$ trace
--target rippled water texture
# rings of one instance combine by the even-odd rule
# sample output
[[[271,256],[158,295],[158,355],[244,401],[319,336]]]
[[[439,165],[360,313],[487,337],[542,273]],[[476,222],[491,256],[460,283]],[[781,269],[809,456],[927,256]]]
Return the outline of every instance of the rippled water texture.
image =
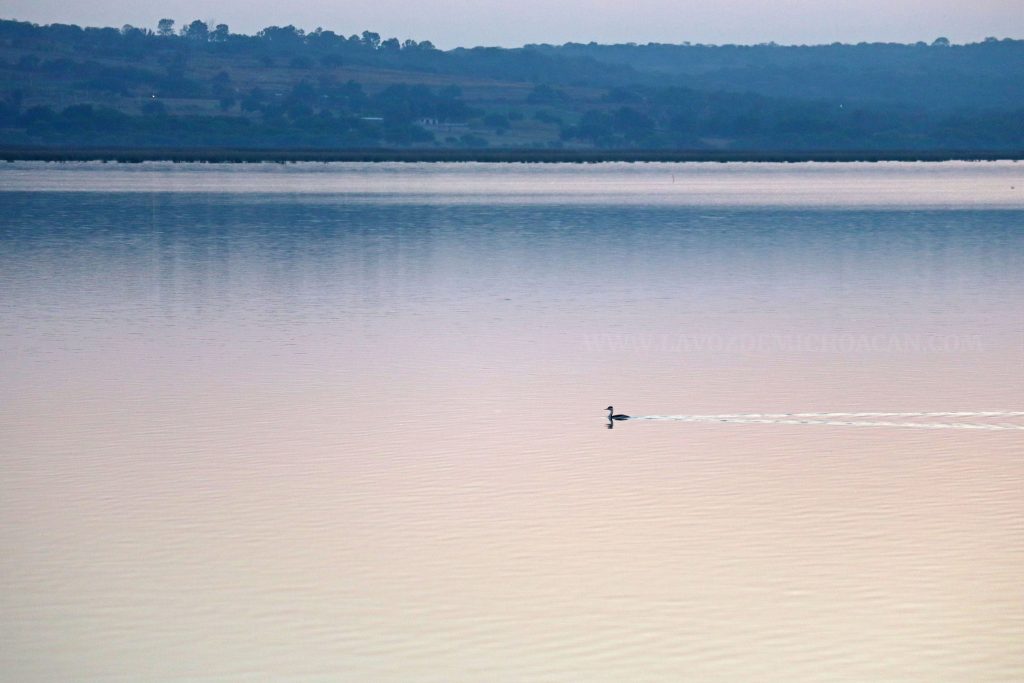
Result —
[[[943,164],[332,165],[6,164],[0,172],[0,679],[13,681],[830,681],[1020,681],[1024,667],[1024,165],[1010,163]],[[607,405],[619,412],[655,419],[606,422]]]

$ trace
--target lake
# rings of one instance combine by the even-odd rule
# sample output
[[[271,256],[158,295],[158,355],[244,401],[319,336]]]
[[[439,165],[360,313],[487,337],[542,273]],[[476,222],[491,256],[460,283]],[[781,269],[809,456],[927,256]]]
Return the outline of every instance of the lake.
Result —
[[[14,681],[866,681],[1011,681],[1024,675],[1024,164],[993,163],[765,164],[4,164],[0,178],[0,678]],[[639,419],[608,423],[608,406]]]

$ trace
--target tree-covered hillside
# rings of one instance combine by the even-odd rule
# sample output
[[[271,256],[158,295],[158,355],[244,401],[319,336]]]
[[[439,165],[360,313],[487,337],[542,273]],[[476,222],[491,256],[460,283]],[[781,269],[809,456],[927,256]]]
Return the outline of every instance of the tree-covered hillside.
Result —
[[[903,103],[943,110],[963,108],[1024,108],[1024,42],[989,38],[979,44],[951,45],[947,39],[939,38],[931,43],[902,44],[864,43],[854,45],[782,46],[771,44],[749,46],[677,45],[585,45],[572,43],[561,46],[537,45],[528,47],[544,55],[590,58],[615,66],[629,65],[639,71],[661,74],[663,78],[698,89],[749,92],[778,97],[816,98],[884,106]]]
[[[267,28],[252,36],[231,33],[227,26],[193,21],[179,28],[168,18],[152,29],[125,26],[120,29],[0,21],[0,126],[5,146],[216,147],[351,149],[378,148],[530,148],[690,150],[1023,150],[1024,146],[1024,41],[994,39],[961,47],[942,40],[914,45],[867,44],[818,46],[568,45],[438,50],[429,41],[397,40],[366,31],[348,36],[320,29],[308,33],[290,26]]]

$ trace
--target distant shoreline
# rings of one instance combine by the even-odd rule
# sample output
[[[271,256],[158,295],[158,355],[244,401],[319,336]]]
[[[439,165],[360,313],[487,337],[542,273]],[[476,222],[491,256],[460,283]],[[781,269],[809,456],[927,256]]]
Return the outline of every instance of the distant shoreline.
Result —
[[[639,162],[761,162],[794,163],[804,162],[969,161],[1023,160],[1024,151],[931,150],[895,151],[888,150],[836,151],[724,151],[702,150],[567,150],[533,149],[346,149],[338,150],[308,149],[150,148],[123,149],[115,148],[47,148],[12,147],[0,149],[0,161],[98,161],[132,163],[155,161],[216,163],[305,162],[473,162],[496,163],[566,163]]]

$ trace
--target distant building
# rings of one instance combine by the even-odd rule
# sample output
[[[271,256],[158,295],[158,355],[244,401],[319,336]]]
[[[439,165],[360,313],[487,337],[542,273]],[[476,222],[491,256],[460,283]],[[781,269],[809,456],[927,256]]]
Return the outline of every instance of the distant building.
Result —
[[[422,127],[439,131],[456,131],[468,129],[468,123],[456,123],[443,121],[437,118],[429,117],[417,119],[416,123]]]

